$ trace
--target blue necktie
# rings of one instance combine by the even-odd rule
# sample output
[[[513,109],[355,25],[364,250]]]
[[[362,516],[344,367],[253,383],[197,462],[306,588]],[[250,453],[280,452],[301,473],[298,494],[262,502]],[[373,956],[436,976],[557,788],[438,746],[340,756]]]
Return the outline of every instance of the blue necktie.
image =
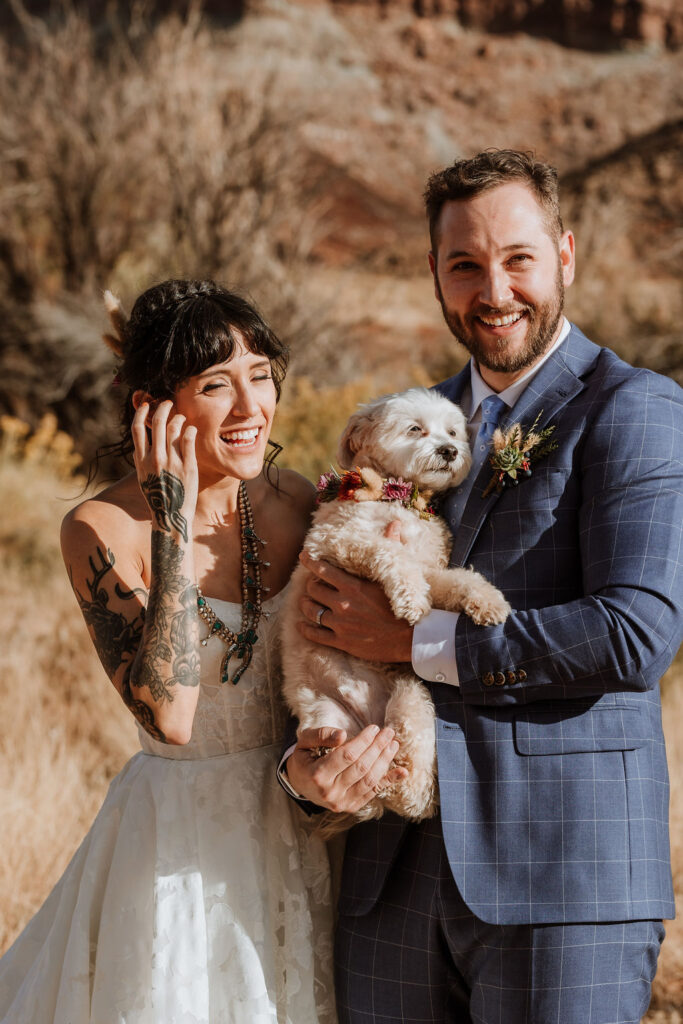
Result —
[[[481,406],[482,419],[472,449],[472,467],[467,477],[451,496],[447,504],[447,515],[452,529],[456,530],[460,523],[465,506],[477,476],[490,451],[490,443],[502,413],[509,407],[498,395],[490,395],[482,401]]]
[[[473,458],[473,472],[477,472],[486,457],[494,433],[502,413],[507,407],[506,403],[497,395],[490,395],[481,402],[482,419],[474,445]]]

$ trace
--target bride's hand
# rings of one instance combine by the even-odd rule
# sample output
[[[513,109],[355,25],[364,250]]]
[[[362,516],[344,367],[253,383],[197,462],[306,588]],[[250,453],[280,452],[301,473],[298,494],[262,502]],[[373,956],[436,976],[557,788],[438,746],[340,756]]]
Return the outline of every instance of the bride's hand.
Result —
[[[153,525],[165,532],[177,531],[186,543],[188,539],[188,523],[192,522],[197,501],[198,475],[195,451],[196,427],[185,425],[185,417],[180,414],[171,415],[173,404],[169,399],[159,404],[150,419],[150,404],[142,401],[132,421],[131,432],[135,448],[134,461],[140,487],[152,513]]]

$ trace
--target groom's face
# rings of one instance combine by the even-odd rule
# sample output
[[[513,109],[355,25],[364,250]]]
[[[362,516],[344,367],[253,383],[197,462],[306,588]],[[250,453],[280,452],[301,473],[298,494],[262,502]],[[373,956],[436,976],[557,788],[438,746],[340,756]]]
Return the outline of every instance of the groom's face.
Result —
[[[509,383],[537,361],[550,346],[559,333],[564,301],[564,288],[574,280],[574,241],[570,231],[555,239],[543,209],[530,189],[519,182],[497,186],[469,200],[445,202],[437,227],[436,249],[429,256],[437,296],[450,331],[471,353],[481,368],[510,378]]]

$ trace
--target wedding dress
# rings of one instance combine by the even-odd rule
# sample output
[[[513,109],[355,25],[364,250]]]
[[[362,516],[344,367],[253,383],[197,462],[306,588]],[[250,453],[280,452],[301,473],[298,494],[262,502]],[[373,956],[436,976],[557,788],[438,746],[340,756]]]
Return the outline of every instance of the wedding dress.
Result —
[[[216,637],[201,649],[201,685],[191,741],[185,746],[164,745],[140,729],[141,749],[114,780],[96,820],[51,895],[0,962],[0,1022],[12,1024],[334,1024],[332,977],[332,916],[328,862],[324,844],[307,834],[302,814],[276,783],[276,765],[285,714],[279,700],[277,622],[280,594],[263,604],[270,617],[261,621],[252,663],[237,685],[219,683],[219,663],[226,648]],[[240,625],[241,606],[208,598],[213,609],[235,631]]]

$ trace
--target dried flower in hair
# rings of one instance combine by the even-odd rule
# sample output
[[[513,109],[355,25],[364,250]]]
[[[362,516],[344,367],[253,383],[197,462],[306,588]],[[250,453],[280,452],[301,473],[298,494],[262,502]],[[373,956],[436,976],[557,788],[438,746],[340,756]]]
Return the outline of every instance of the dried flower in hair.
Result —
[[[103,298],[106,309],[115,334],[103,333],[103,341],[117,357],[123,358],[125,349],[125,343],[127,318],[120,300],[109,290],[105,290]]]

